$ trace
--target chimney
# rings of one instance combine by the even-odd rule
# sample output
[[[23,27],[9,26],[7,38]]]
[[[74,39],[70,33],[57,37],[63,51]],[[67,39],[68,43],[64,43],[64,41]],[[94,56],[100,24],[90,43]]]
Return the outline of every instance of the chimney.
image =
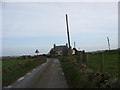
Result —
[[[56,47],[55,43],[54,45],[54,49]]]

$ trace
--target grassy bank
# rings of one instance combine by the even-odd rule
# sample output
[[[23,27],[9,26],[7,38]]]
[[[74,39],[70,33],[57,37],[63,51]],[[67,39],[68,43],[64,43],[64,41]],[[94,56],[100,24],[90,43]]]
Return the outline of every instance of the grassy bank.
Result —
[[[98,53],[94,53],[88,54],[88,61],[84,61],[84,63],[82,60],[82,66],[79,61],[78,63],[75,57],[77,56],[70,56],[67,57],[63,56],[65,57],[62,56],[58,58],[61,62],[61,64],[63,68],[63,70],[65,74],[65,76],[69,86],[73,88],[96,88],[107,87],[111,87],[115,88],[120,86],[119,85],[115,83],[120,83],[116,81],[116,79],[118,76],[118,51],[116,50],[110,50],[112,51],[107,51],[103,52],[104,56],[104,71],[102,74],[100,71],[100,54]]]
[[[46,61],[46,57],[45,57],[39,56],[41,57],[38,57],[30,59],[20,59],[13,57],[6,58],[3,60],[2,61],[2,86],[8,85],[15,81],[16,80],[20,77],[22,76],[37,66]]]
[[[62,62],[61,63],[62,67],[65,74],[66,79],[68,84],[70,88],[85,88],[96,87],[96,86],[88,81],[88,77],[82,72],[81,73],[81,69],[80,64],[76,64],[73,62],[71,61],[75,59],[72,57],[62,57],[58,59]]]

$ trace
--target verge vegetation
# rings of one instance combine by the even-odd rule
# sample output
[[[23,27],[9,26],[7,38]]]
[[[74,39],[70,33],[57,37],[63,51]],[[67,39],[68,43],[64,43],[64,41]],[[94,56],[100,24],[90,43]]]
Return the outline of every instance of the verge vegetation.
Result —
[[[8,57],[2,58],[5,60],[2,60],[2,86],[5,86],[10,84],[16,80],[20,77],[24,75],[28,72],[32,70],[34,68],[43,63],[47,60],[46,57],[40,56],[38,56],[38,57],[26,59],[23,59],[15,57]]]
[[[89,53],[88,56],[88,61],[86,60],[81,62],[81,63],[77,60],[75,55],[71,56],[62,56],[57,58],[61,61],[61,64],[63,68],[63,70],[65,74],[65,76],[69,86],[72,88],[120,88],[120,80],[118,76],[118,51],[116,50],[112,50],[110,51],[105,51],[103,52],[104,56],[104,72],[100,72],[100,54],[98,53]],[[82,61],[82,56],[80,56],[81,58]]]

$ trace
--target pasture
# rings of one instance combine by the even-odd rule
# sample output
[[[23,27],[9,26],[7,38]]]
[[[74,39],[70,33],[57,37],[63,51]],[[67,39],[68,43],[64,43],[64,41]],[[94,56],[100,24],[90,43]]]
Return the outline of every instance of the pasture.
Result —
[[[104,68],[104,72],[108,72],[112,77],[118,77],[118,50],[113,50],[109,51],[104,51],[103,53],[103,57],[104,61],[103,64]],[[97,72],[101,71],[100,70],[100,53],[95,53],[91,54],[92,53],[88,54],[88,61],[87,62],[83,62],[81,63],[85,64],[91,69]]]
[[[85,59],[87,60],[83,61],[82,62],[83,57],[81,53],[80,57],[81,63],[80,65],[80,61],[78,61],[75,55],[71,56],[62,57],[58,57],[61,62],[61,64],[63,68],[63,70],[65,74],[66,79],[70,87],[77,88],[88,88],[95,87],[93,88],[98,87],[96,88],[103,87],[101,88],[109,87],[109,86],[113,87],[117,87],[119,86],[114,86],[115,84],[113,83],[118,83],[114,81],[117,80],[114,78],[119,78],[118,74],[119,72],[118,73],[119,65],[118,59],[119,53],[118,55],[118,50],[111,50],[109,51],[104,51],[103,54],[103,66],[104,72],[100,73],[100,64],[101,56],[101,52],[93,53],[87,53],[87,55],[85,55]],[[102,73],[104,73],[104,74],[105,75],[109,75],[108,76],[107,82],[110,84],[107,86],[105,82],[102,82],[101,84],[102,77]],[[97,73],[98,77],[94,78],[94,74],[95,76]],[[106,72],[108,73],[105,74],[105,73]],[[112,83],[114,84],[111,84]]]

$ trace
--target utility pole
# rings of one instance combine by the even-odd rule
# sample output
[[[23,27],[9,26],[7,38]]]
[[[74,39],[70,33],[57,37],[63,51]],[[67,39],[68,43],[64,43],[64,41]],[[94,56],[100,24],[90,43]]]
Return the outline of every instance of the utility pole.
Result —
[[[74,49],[76,46],[75,45],[75,41],[74,44]]]
[[[110,42],[108,36],[107,38],[108,43],[109,51],[110,49]]]
[[[69,32],[68,21],[68,17],[66,13],[66,20],[67,30],[68,42],[69,47],[71,50],[70,41],[70,37]]]

